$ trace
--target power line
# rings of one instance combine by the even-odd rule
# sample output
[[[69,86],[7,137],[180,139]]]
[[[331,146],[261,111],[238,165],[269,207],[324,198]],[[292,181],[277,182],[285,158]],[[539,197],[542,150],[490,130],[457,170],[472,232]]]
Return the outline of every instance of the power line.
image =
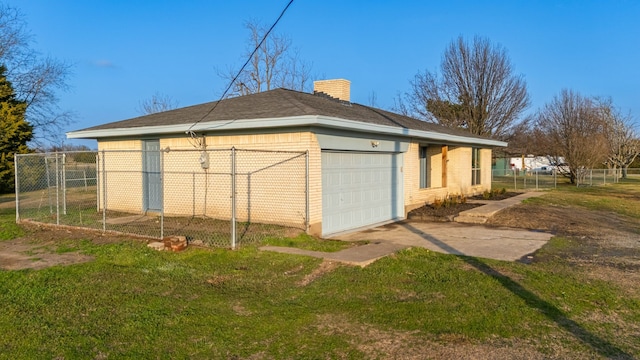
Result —
[[[192,124],[186,132],[188,134],[192,137],[195,137],[195,133],[192,131],[193,127],[203,120],[213,112],[217,106],[222,100],[226,95],[238,78],[241,75],[245,68],[262,45],[270,33],[275,27],[283,16],[294,0],[290,0],[284,8],[276,20],[264,35],[258,45],[254,49],[244,64],[229,84],[217,102],[215,102],[211,109],[203,116],[198,120]]]

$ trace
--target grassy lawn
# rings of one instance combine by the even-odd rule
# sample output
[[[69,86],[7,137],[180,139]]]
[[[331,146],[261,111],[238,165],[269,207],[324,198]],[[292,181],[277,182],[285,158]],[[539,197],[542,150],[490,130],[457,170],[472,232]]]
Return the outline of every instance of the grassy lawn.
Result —
[[[291,247],[314,251],[331,252],[335,252],[346,249],[350,247],[364,245],[369,242],[346,242],[337,240],[327,239],[320,241],[317,239],[304,233],[303,233],[295,237],[277,237],[271,236],[267,237],[263,240],[262,245],[287,247]]]
[[[564,254],[582,245],[572,237],[558,236],[540,251],[540,261],[524,264],[439,254],[423,249],[407,249],[364,268],[333,264],[330,268],[319,259],[260,251],[252,245],[236,251],[190,248],[182,253],[156,252],[135,240],[99,244],[91,239],[57,240],[54,251],[66,253],[76,251],[94,257],[93,262],[35,270],[0,271],[0,359],[58,358],[62,359],[113,358],[327,359],[463,357],[495,358],[494,349],[505,349],[504,358],[640,358],[640,289],[593,277],[590,270],[568,261]],[[577,207],[640,218],[640,182],[603,187],[558,189],[543,197],[529,200],[528,206],[554,206]],[[264,244],[300,247],[324,251],[337,251],[345,245],[302,237],[265,239]],[[0,244],[20,236],[33,236],[33,241],[47,241],[16,225],[14,212],[0,209]]]
[[[640,179],[633,178],[611,186],[597,186],[585,188],[568,185],[560,188],[556,190],[552,190],[550,196],[528,199],[527,202],[531,204],[545,204],[557,206],[568,206],[584,208],[597,211],[605,211],[640,219]]]

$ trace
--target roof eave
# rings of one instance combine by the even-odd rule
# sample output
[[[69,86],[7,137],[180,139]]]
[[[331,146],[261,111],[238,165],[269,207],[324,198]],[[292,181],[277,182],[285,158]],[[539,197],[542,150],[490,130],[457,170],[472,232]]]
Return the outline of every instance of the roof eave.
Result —
[[[448,134],[432,131],[417,130],[413,129],[374,124],[336,118],[320,116],[321,122],[319,126],[349,130],[359,131],[373,133],[381,133],[400,136],[440,141],[450,143],[468,144],[490,146],[506,147],[508,143],[490,139]]]
[[[294,127],[295,126],[315,126],[371,133],[379,133],[404,137],[409,137],[463,144],[506,147],[507,143],[501,141],[441,133],[433,131],[425,131],[363,122],[319,115],[300,116],[277,118],[255,119],[229,120],[198,123],[191,128],[192,124],[166,125],[126,128],[86,130],[73,131],[66,133],[68,139],[94,139],[137,136],[142,134],[149,135],[162,135],[186,133],[189,131],[209,133],[219,131]]]

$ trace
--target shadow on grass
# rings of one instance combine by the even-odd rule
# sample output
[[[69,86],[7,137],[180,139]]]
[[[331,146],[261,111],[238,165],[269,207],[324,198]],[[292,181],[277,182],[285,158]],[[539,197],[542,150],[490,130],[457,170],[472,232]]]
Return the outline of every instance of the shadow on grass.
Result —
[[[560,310],[552,304],[544,300],[515,281],[508,276],[493,268],[478,258],[466,256],[460,256],[464,261],[486,275],[493,278],[501,284],[507,290],[524,300],[527,305],[540,311],[548,318],[567,331],[580,341],[589,346],[603,356],[624,359],[633,359],[634,357],[611,343],[601,338],[585,329],[578,323],[570,319]],[[402,226],[445,251],[449,253],[458,255],[463,253],[434,237],[427,234],[406,223],[402,223]]]

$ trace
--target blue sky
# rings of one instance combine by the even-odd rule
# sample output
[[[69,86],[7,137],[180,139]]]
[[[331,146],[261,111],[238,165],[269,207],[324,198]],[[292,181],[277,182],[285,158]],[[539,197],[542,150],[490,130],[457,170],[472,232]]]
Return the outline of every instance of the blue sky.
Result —
[[[640,1],[631,0],[589,1],[379,1],[295,0],[275,30],[290,37],[301,58],[312,64],[312,72],[318,79],[345,78],[351,80],[351,101],[369,105],[369,97],[375,92],[378,107],[390,108],[397,93],[408,91],[410,81],[418,71],[436,70],[446,45],[460,35],[470,39],[477,34],[505,46],[517,72],[526,78],[533,106],[527,112],[534,112],[563,88],[570,88],[585,95],[610,96],[623,111],[630,111],[636,120],[640,117]],[[101,0],[5,0],[4,3],[21,10],[35,39],[34,48],[44,54],[74,63],[73,73],[69,79],[71,90],[59,94],[61,107],[75,112],[75,121],[66,130],[73,130],[138,116],[139,103],[157,92],[168,95],[184,106],[215,100],[227,85],[216,74],[216,68],[240,67],[244,60],[247,32],[242,23],[252,19],[268,24],[274,21],[289,0],[253,1],[248,0],[224,1],[202,0],[185,1]]]

